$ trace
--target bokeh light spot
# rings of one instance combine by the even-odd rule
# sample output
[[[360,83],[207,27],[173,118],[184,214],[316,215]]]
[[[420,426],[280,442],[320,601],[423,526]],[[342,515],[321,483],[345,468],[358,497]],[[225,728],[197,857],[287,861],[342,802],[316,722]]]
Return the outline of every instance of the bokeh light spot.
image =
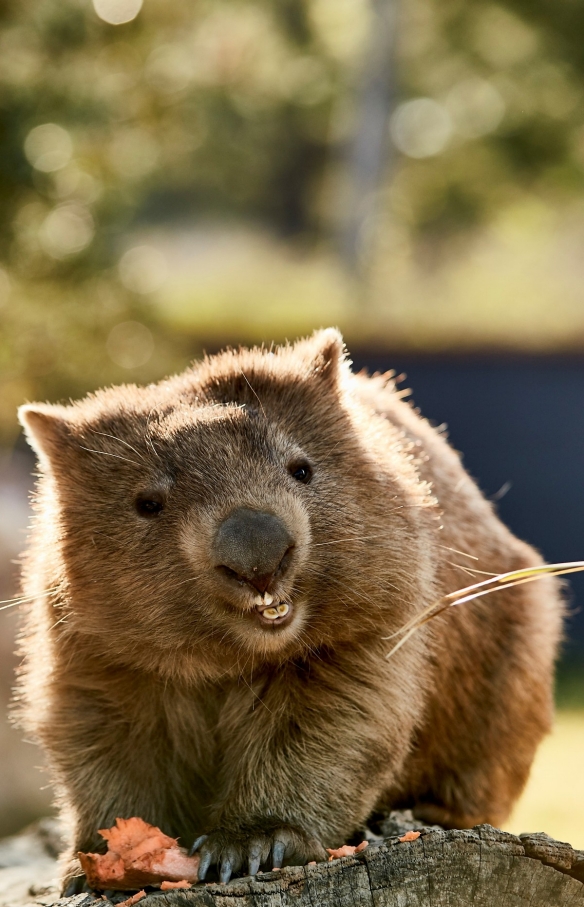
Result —
[[[154,292],[160,288],[166,280],[168,275],[168,269],[165,256],[158,249],[145,245],[140,245],[129,250],[120,258],[119,267],[120,281],[129,290],[141,294],[146,294]]]
[[[135,182],[143,178],[155,168],[159,158],[159,146],[147,130],[140,128],[129,128],[118,130],[108,149],[108,160],[113,170],[124,179]]]
[[[460,82],[451,89],[446,99],[446,107],[452,118],[455,129],[461,135],[467,138],[477,138],[495,130],[500,123],[505,112],[505,103],[499,91],[489,82],[480,78],[471,78]]]
[[[150,54],[145,67],[145,76],[148,83],[161,92],[168,94],[181,91],[187,87],[193,76],[193,65],[191,57],[185,50],[174,45],[161,45]]]
[[[143,0],[93,0],[93,5],[96,12],[99,17],[108,24],[117,25],[124,24],[131,21],[136,18],[142,7]]]
[[[48,173],[60,170],[70,162],[73,152],[73,145],[68,132],[58,124],[48,123],[33,128],[28,134],[24,143],[24,150],[26,158],[33,167],[39,171]]]
[[[147,363],[151,357],[154,350],[154,339],[149,329],[144,325],[135,321],[126,321],[117,325],[111,330],[106,342],[106,347],[108,354],[114,363],[126,369],[132,369],[137,368]]]
[[[53,258],[61,259],[78,253],[87,247],[93,239],[95,231],[93,219],[89,210],[81,205],[72,203],[58,206],[50,212],[41,225],[39,232],[39,240],[44,251]]]
[[[441,104],[429,98],[418,98],[399,105],[390,120],[390,134],[395,145],[403,153],[412,158],[424,158],[436,155],[443,151],[451,138],[452,130],[452,121],[449,113]]]

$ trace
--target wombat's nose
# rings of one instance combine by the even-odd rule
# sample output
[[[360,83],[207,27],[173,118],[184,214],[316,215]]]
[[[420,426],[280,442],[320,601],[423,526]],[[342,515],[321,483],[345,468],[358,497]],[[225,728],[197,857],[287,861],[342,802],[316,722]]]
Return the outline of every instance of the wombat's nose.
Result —
[[[244,580],[262,593],[266,591],[278,571],[285,568],[288,554],[294,544],[294,540],[281,520],[272,514],[239,507],[219,525],[212,547],[212,553],[217,567]]]

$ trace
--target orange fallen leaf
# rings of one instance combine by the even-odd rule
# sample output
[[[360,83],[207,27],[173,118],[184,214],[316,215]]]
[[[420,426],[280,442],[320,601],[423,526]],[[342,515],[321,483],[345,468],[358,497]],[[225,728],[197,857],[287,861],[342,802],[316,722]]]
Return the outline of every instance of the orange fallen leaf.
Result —
[[[132,907],[139,901],[146,896],[145,890],[141,890],[134,895],[124,901],[117,906],[119,907]]]
[[[406,832],[403,836],[399,837],[399,842],[407,842],[415,840],[420,837],[421,832],[417,831],[410,831],[412,830]]]
[[[115,826],[99,831],[108,843],[108,850],[105,854],[79,853],[79,859],[90,886],[97,889],[124,890],[159,884],[163,881],[179,881],[196,882],[198,878],[198,867],[200,859],[197,855],[189,857],[186,850],[178,846],[177,840],[166,835],[158,828],[137,817],[127,819],[117,818]]]
[[[336,859],[362,852],[368,845],[367,840],[356,846],[350,845],[344,845],[339,848],[333,849],[326,848],[329,854],[329,862]]]
[[[164,891],[167,890],[192,888],[191,883],[186,880],[181,880],[179,881],[163,881],[160,886],[160,889]]]

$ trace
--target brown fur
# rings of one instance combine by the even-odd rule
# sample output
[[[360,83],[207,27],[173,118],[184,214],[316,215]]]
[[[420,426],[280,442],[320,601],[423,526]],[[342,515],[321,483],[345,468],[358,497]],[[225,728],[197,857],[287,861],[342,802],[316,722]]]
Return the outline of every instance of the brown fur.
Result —
[[[24,572],[24,593],[32,598],[24,640],[25,664],[21,686],[24,720],[46,749],[63,807],[72,821],[72,852],[99,847],[98,829],[137,814],[188,845],[194,836],[214,829],[206,845],[213,862],[228,858],[237,870],[254,845],[265,859],[272,840],[283,840],[288,861],[322,857],[323,848],[341,845],[377,808],[414,804],[420,815],[462,828],[481,822],[502,823],[524,785],[537,744],[550,726],[552,673],[563,611],[555,582],[546,578],[453,610],[418,633],[388,662],[386,637],[439,596],[474,581],[463,568],[497,573],[541,562],[537,554],[505,529],[443,438],[402,399],[389,378],[354,376],[344,360],[341,336],[330,329],[288,348],[221,353],[158,385],[109,388],[68,407],[24,406],[20,416],[41,463],[35,522]],[[273,594],[294,604],[294,619],[287,627],[263,629],[251,620],[251,590],[226,591],[208,555],[218,523],[237,507],[267,511],[280,517],[297,540],[291,570],[274,581]],[[152,520],[135,513],[136,494],[153,492],[164,497],[164,511]],[[304,456],[315,468],[311,484],[301,485],[290,476],[288,466]]]

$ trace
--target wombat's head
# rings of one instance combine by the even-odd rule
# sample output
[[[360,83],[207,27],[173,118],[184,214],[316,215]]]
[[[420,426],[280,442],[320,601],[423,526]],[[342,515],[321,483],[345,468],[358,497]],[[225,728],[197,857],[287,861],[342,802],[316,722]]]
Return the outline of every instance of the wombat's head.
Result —
[[[180,376],[146,388],[127,386],[104,390],[70,406],[29,405],[19,413],[44,474],[39,501],[42,516],[36,543],[55,550],[66,595],[63,631],[89,635],[116,660],[133,661],[171,671],[213,671],[210,665],[226,671],[237,658],[273,661],[378,627],[381,609],[394,616],[386,626],[399,625],[415,592],[419,538],[415,525],[426,494],[407,455],[381,419],[354,402],[340,334],[330,329],[290,347],[224,353],[206,360]]]

